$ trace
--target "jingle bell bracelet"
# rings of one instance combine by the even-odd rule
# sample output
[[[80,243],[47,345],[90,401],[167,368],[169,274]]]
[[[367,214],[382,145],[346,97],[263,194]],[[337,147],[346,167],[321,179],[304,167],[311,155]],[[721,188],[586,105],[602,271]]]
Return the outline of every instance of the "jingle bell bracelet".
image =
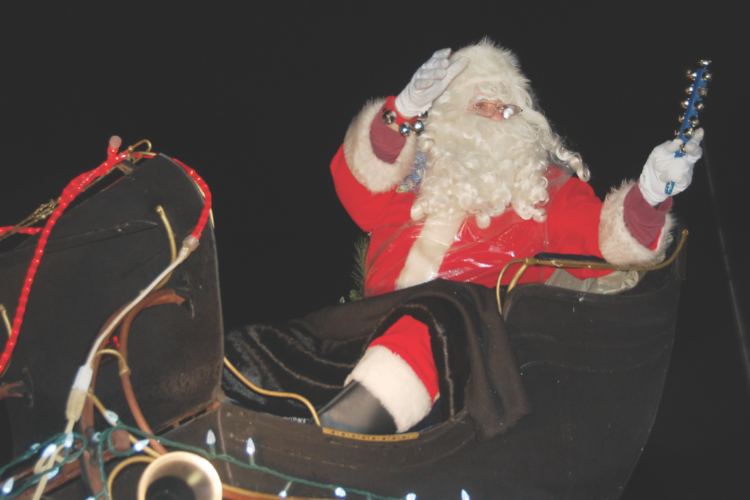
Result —
[[[421,113],[411,119],[404,117],[395,110],[395,97],[389,97],[386,101],[383,111],[382,118],[385,124],[390,125],[394,123],[398,126],[398,130],[402,136],[406,137],[413,131],[416,135],[420,135],[424,130],[424,123],[421,121],[427,117],[427,112]]]
[[[398,124],[397,119],[399,116],[396,111],[385,109],[382,116],[384,122],[388,125],[395,123],[397,123],[398,129],[402,136],[406,137],[413,131],[418,137],[424,130],[424,125],[421,120],[427,117],[427,112],[421,113],[412,121],[404,121]]]

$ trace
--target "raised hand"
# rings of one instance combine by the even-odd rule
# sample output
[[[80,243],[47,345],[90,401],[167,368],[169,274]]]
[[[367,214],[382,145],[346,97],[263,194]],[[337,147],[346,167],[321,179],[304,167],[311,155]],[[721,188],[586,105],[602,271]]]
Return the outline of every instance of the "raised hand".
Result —
[[[424,112],[429,108],[434,100],[442,94],[453,79],[466,68],[469,62],[468,58],[464,57],[452,63],[447,59],[451,53],[451,49],[447,48],[435,52],[431,58],[418,69],[407,86],[397,97],[395,103],[398,112],[404,117],[412,117]]]

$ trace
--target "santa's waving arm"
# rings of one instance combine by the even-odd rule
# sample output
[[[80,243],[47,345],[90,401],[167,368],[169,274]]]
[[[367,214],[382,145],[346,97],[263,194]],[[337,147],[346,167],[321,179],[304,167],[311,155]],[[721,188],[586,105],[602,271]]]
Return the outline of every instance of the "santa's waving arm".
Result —
[[[438,51],[416,71],[409,83],[395,100],[396,111],[402,115],[410,118],[427,111],[435,100],[444,92],[452,80],[465,69],[469,62],[469,58],[463,57],[451,63],[448,58],[452,55],[450,47]]]
[[[451,49],[443,49],[438,51],[416,71],[409,83],[396,98],[378,99],[369,102],[353,121],[348,130],[344,142],[344,160],[356,179],[371,192],[375,194],[389,191],[409,174],[413,165],[416,148],[415,133],[404,137],[395,132],[397,124],[413,119],[416,115],[429,109],[433,101],[442,94],[450,83],[466,66],[469,62],[466,57],[451,63],[448,59]],[[389,125],[383,122],[383,113],[393,111],[397,118]]]

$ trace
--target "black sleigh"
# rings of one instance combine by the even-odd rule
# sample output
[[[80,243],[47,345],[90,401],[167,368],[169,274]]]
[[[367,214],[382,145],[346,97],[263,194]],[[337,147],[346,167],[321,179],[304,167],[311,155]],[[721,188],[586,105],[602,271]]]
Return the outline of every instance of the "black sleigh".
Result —
[[[132,391],[149,426],[169,451],[182,448],[207,455],[224,485],[224,498],[337,498],[345,498],[599,499],[618,499],[647,440],[660,401],[673,343],[680,286],[684,276],[685,251],[666,267],[648,273],[635,288],[616,295],[591,294],[536,284],[517,286],[503,299],[504,334],[519,375],[527,406],[509,428],[489,433],[478,431],[477,420],[458,398],[435,424],[408,434],[368,438],[327,431],[311,423],[248,408],[227,397],[221,389],[224,351],[216,249],[212,231],[208,226],[196,251],[171,276],[159,293],[164,297],[134,316],[126,344]],[[24,325],[7,372],[0,378],[11,425],[14,458],[29,456],[30,448],[63,431],[67,393],[97,331],[117,309],[134,296],[171,261],[169,233],[156,207],[162,207],[177,243],[190,233],[204,203],[200,191],[178,165],[165,156],[156,156],[92,197],[67,211],[55,226],[29,301]],[[87,440],[76,439],[72,448],[78,455],[49,480],[46,498],[79,499],[103,494],[107,478],[125,459],[131,443],[119,446],[111,433],[103,445],[95,443],[109,425],[90,407],[76,431]],[[101,356],[92,392],[128,429],[138,426],[123,391],[118,360],[113,356]],[[19,246],[0,255],[0,303],[13,312],[34,245],[33,236]],[[109,498],[134,498],[145,462],[118,469]],[[491,289],[441,281],[442,293],[474,294],[496,322],[501,318]],[[32,475],[33,457],[3,471],[0,483],[15,475],[16,488]],[[454,383],[463,391],[472,381],[470,373]],[[120,339],[112,338],[107,347],[117,350]],[[673,254],[680,239],[676,233],[669,255]],[[16,497],[31,498],[33,486]]]

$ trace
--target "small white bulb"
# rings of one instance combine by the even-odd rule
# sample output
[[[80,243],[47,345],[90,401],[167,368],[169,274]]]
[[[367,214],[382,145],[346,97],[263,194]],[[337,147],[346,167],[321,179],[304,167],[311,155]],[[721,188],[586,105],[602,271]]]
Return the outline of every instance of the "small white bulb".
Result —
[[[346,491],[341,487],[337,487],[334,491],[334,495],[339,498],[345,498],[346,496]]]
[[[135,452],[139,453],[143,451],[149,444],[149,439],[142,439],[133,444],[132,448]]]
[[[461,492],[461,500],[470,500],[470,497],[466,490],[462,489]]]
[[[30,446],[30,450],[31,452],[35,452],[40,448],[40,444],[39,443],[35,443]]]
[[[66,436],[64,441],[63,446],[66,449],[70,449],[72,446],[74,441],[74,437],[72,432],[69,432]]]
[[[215,435],[213,431],[209,429],[206,435],[206,444],[209,446],[215,445],[216,441],[216,439]]]
[[[415,493],[408,493],[405,498],[405,500],[417,500],[417,497]]]
[[[119,416],[114,412],[110,410],[106,410],[105,415],[108,421],[109,421],[113,424],[117,424],[119,420]]]
[[[57,445],[53,444],[49,444],[51,445],[46,446],[41,455],[42,458],[47,458],[53,454],[56,450],[57,449]]]
[[[253,456],[256,452],[256,448],[254,442],[252,438],[248,438],[246,442],[246,447],[245,451],[249,456]]]
[[[288,481],[283,490],[280,491],[277,495],[278,497],[283,498],[287,498],[288,494],[288,491],[292,485],[292,481]]]
[[[47,479],[50,480],[55,477],[58,473],[59,472],[59,468],[55,467],[47,474]]]
[[[7,480],[6,480],[2,487],[1,491],[3,495],[7,495],[11,492],[14,485],[14,479],[15,478],[11,477]]]

